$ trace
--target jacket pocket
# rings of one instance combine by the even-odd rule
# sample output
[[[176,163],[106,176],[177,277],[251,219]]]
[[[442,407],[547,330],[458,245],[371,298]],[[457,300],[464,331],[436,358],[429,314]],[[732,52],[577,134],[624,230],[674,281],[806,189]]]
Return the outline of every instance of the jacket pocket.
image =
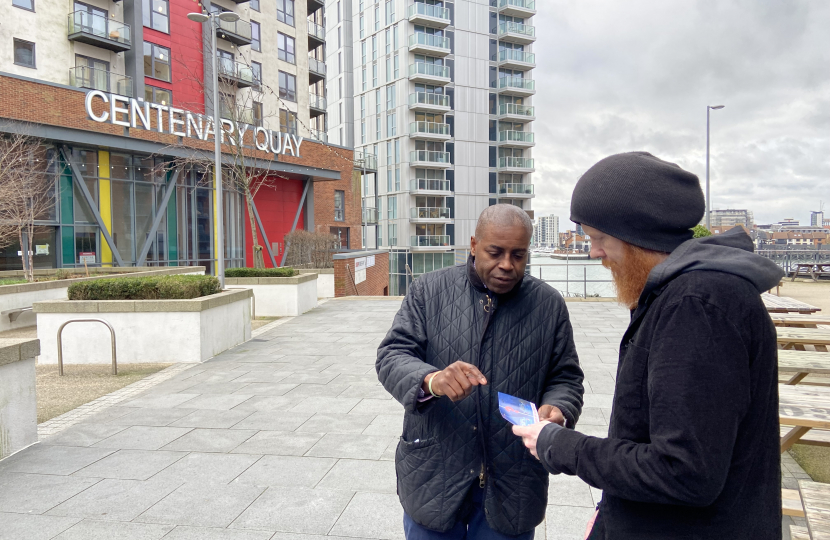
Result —
[[[403,497],[407,497],[415,491],[429,484],[431,480],[440,479],[443,467],[441,448],[438,438],[420,439],[409,441],[402,437],[396,449],[395,464],[398,493]]]
[[[617,376],[614,402],[621,407],[631,409],[641,408],[648,363],[649,350],[630,343]]]

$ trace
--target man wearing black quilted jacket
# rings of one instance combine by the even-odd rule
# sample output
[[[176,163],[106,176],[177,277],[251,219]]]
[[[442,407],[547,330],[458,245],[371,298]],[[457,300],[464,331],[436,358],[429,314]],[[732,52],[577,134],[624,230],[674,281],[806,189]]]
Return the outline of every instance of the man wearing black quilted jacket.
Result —
[[[405,408],[403,433],[396,452],[397,491],[405,512],[404,525],[407,540],[438,539],[532,539],[535,527],[543,521],[547,503],[548,473],[511,432],[511,427],[499,414],[497,394],[503,392],[538,404],[540,417],[572,429],[581,413],[584,376],[579,366],[566,307],[562,297],[549,285],[524,274],[533,226],[524,210],[502,203],[486,208],[479,218],[468,263],[425,274],[413,282],[388,334],[379,347],[376,366],[380,382]]]

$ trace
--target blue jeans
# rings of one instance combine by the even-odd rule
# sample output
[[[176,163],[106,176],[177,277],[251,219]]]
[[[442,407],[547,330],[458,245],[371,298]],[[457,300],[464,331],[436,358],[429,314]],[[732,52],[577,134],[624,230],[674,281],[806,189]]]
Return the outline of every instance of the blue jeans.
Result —
[[[515,536],[511,536],[500,533],[491,529],[486,520],[483,505],[483,490],[477,486],[472,488],[472,508],[468,520],[464,521],[460,520],[456,522],[452,529],[446,532],[437,532],[417,524],[408,514],[404,513],[404,528],[406,540],[534,540],[534,531]]]

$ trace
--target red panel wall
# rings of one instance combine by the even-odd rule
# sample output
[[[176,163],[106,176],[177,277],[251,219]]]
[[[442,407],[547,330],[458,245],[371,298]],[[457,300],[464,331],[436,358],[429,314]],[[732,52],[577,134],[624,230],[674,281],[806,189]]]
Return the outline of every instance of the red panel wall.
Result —
[[[280,178],[259,190],[255,198],[255,203],[270,243],[280,242],[284,250],[284,235],[290,232],[297,208],[301,198],[303,189],[303,182],[299,180],[285,179]],[[246,214],[244,223],[245,227],[246,266],[253,267],[253,255],[249,221]],[[264,252],[265,267],[273,267],[266,250]],[[303,228],[304,212],[301,212],[297,226],[298,230]],[[279,265],[283,251],[273,253]],[[264,241],[259,230],[257,230],[259,244],[264,246]]]

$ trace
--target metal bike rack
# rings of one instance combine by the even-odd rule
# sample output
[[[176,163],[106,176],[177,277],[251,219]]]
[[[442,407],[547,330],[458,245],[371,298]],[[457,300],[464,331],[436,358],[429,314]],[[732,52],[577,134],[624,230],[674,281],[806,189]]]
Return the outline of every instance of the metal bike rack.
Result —
[[[111,337],[112,375],[117,375],[116,344],[116,339],[114,329],[108,322],[101,319],[93,318],[88,319],[74,319],[64,322],[59,328],[57,334],[58,359],[59,371],[60,376],[64,375],[63,369],[62,346],[62,338],[61,338],[64,327],[70,323],[79,322],[99,322],[104,324],[110,331]]]

